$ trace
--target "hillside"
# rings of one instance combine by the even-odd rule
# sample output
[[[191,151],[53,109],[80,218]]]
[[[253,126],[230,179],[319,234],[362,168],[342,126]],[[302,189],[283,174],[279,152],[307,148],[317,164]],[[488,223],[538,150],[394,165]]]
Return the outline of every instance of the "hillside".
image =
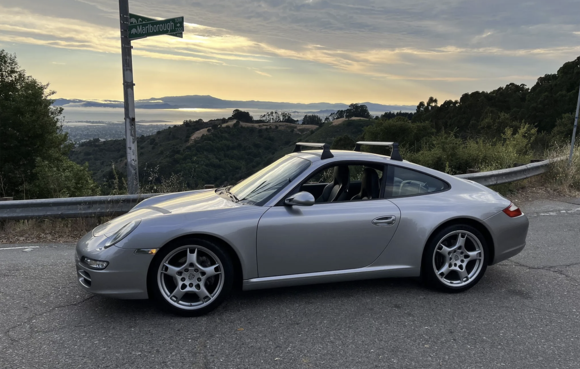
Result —
[[[292,151],[296,141],[323,142],[332,143],[335,138],[346,135],[356,138],[361,136],[365,127],[372,123],[368,120],[351,120],[338,124],[327,123],[320,127],[310,125],[306,126],[286,123],[241,123],[229,122],[224,124],[189,122],[183,125],[170,127],[153,135],[138,137],[139,170],[141,183],[146,185],[166,179],[177,173],[185,188],[199,188],[207,184],[221,185],[235,183],[282,156]],[[111,192],[115,178],[113,164],[119,177],[125,177],[125,140],[114,140],[102,141],[95,139],[81,144],[71,152],[71,160],[83,164],[87,162],[95,180],[102,185],[105,193]]]

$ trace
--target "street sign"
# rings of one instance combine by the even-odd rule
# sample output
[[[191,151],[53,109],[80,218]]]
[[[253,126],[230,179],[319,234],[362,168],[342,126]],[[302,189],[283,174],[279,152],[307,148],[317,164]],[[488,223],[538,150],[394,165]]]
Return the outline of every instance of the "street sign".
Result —
[[[180,17],[143,23],[129,23],[129,39],[135,39],[153,36],[179,33],[183,33],[184,29],[184,18]]]
[[[133,25],[145,23],[159,21],[156,19],[151,18],[131,13],[130,14],[130,24]],[[178,32],[174,33],[169,33],[168,35],[176,37],[183,38],[183,32]]]

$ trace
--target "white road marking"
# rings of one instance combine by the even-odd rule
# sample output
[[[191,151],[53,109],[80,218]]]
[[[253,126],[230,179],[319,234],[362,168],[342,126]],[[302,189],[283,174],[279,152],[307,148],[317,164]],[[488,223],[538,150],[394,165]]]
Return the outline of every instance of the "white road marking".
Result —
[[[22,247],[15,247],[1,248],[0,246],[0,250],[6,250],[23,249],[27,249],[22,251],[31,251],[32,249],[39,248],[39,246],[24,246]]]

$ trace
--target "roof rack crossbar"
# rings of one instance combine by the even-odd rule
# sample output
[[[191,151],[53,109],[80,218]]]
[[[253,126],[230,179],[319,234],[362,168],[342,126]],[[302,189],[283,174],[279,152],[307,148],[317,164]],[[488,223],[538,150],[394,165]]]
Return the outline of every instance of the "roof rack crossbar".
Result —
[[[323,151],[321,157],[321,159],[333,158],[335,156],[331,153],[330,148],[329,144],[323,143],[315,143],[299,142],[295,144],[295,147],[293,152],[300,152],[302,151],[302,147],[306,147],[318,149],[322,149]]]
[[[358,141],[355,146],[354,151],[360,151],[362,145],[379,146],[390,146],[392,147],[391,158],[392,160],[401,161],[402,161],[402,158],[399,151],[399,144],[396,142],[388,142],[366,141]]]

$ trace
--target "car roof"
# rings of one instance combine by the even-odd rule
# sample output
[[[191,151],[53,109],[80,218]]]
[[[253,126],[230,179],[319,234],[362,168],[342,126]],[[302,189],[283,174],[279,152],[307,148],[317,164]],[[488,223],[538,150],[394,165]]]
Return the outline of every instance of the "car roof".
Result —
[[[400,161],[396,160],[391,160],[390,156],[389,156],[366,152],[343,150],[332,150],[333,157],[331,158],[321,159],[321,150],[304,150],[306,151],[294,152],[287,156],[299,157],[310,161],[318,167],[323,165],[326,163],[332,163],[338,161],[370,161],[376,163],[389,164],[407,168],[423,172],[447,181],[455,181],[460,179],[446,173],[405,160]]]

